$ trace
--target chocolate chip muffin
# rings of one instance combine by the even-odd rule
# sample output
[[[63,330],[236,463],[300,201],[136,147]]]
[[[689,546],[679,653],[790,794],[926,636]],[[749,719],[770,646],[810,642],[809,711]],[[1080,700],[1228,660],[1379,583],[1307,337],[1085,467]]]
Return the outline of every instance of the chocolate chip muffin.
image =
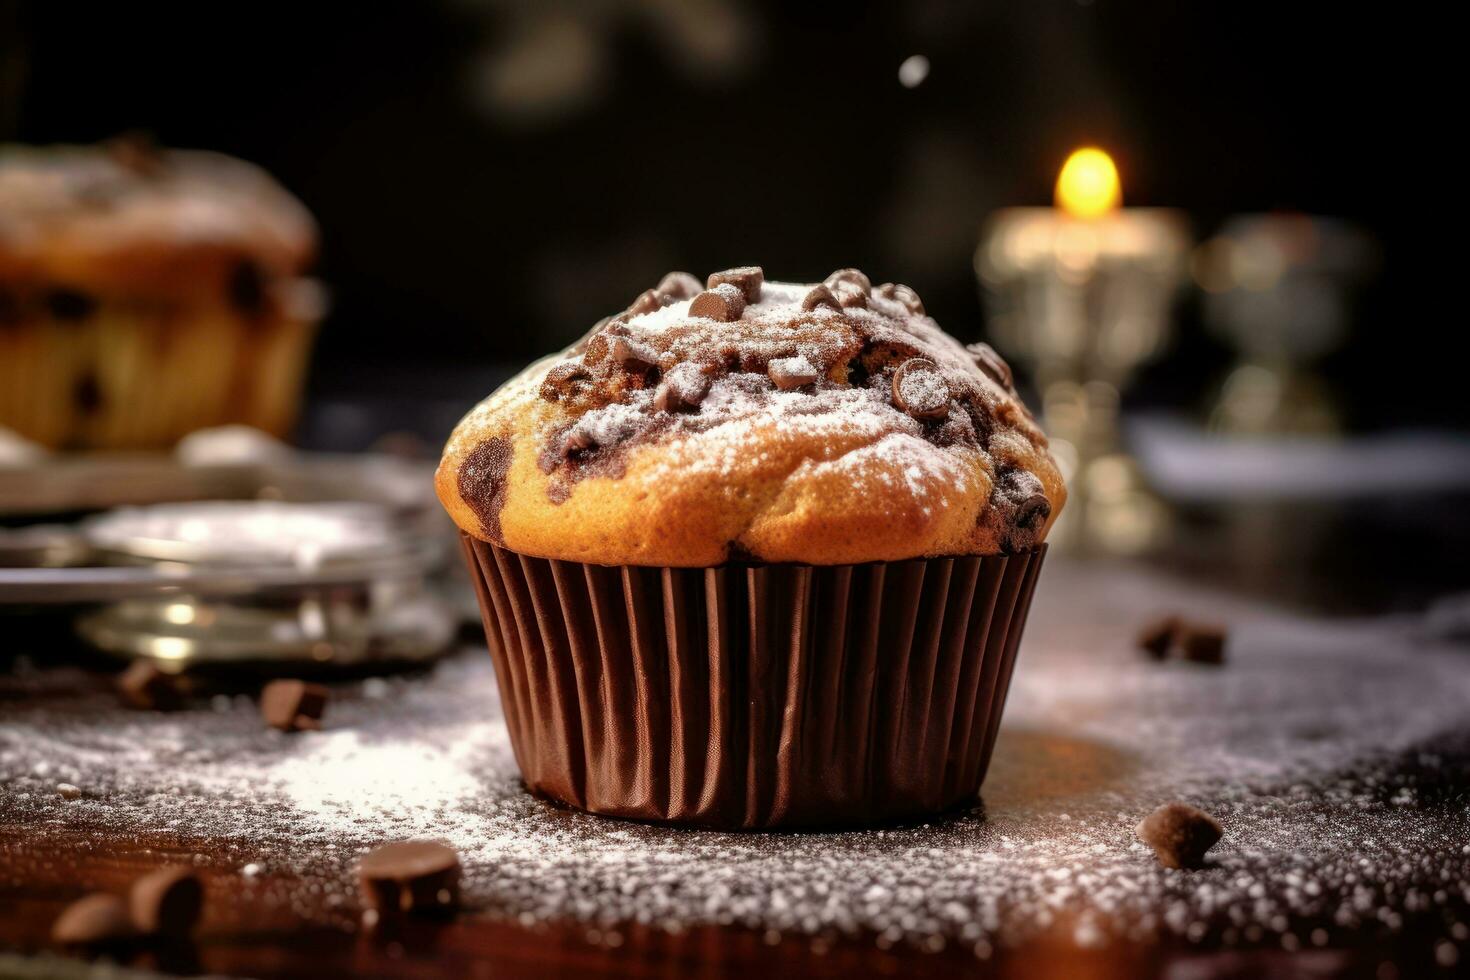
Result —
[[[1060,474],[1002,359],[985,344],[962,345],[934,324],[914,290],[843,268],[820,283],[767,282],[758,266],[695,277],[673,272],[567,351],[535,363],[467,415],[449,439],[437,476],[439,497],[464,533],[518,760],[532,790],[593,812],[730,827],[858,824],[937,811],[974,797],[983,777],[1048,529],[1066,498]]]
[[[208,152],[160,150],[135,140],[123,140],[97,147],[0,147],[0,424],[51,447],[165,447],[196,428],[238,422],[283,435],[293,422],[311,338],[319,315],[320,290],[301,276],[316,251],[316,227],[304,207],[259,169],[241,161]]]

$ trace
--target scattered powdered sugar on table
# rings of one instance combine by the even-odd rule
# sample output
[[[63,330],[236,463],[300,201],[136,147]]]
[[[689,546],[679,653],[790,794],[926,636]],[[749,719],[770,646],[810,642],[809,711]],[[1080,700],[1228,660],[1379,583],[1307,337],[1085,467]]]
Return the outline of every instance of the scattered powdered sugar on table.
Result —
[[[734,923],[786,933],[876,933],[880,943],[911,941],[932,949],[958,941],[984,956],[996,946],[1059,928],[1083,946],[1167,933],[1240,945],[1312,946],[1429,917],[1445,956],[1470,955],[1470,824],[1463,787],[1452,776],[1470,760],[1470,659],[1462,649],[1425,649],[1412,624],[1390,621],[1335,623],[1299,619],[1115,565],[1097,571],[1056,559],[1044,574],[981,808],[920,825],[844,833],[734,834],[637,825],[564,811],[528,797],[518,784],[487,655],[478,651],[446,661],[430,675],[346,685],[326,716],[326,731],[289,736],[262,728],[247,698],[218,698],[211,707],[171,716],[123,712],[99,694],[81,706],[49,696],[6,701],[0,733],[0,806],[8,820],[232,841],[243,865],[304,876],[299,886],[352,893],[350,865],[365,848],[392,837],[438,837],[461,850],[467,906],[532,922],[570,916],[601,926],[635,919],[677,929],[703,923]],[[1203,806],[1226,826],[1213,866],[1197,872],[1164,871],[1131,833],[1136,822],[1157,804],[1176,798]],[[1222,668],[1144,662],[1130,648],[1131,634],[1150,613],[1176,609],[1231,622],[1229,663]]]

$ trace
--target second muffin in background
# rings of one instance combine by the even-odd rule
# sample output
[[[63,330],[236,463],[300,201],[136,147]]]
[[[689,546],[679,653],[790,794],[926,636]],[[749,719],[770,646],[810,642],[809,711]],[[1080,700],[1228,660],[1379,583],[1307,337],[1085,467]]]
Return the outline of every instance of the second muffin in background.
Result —
[[[159,149],[133,138],[95,146],[0,146],[0,425],[52,448],[164,448],[196,429],[239,422],[284,437],[295,420],[308,354],[322,307],[320,287],[303,276],[316,251],[317,229],[304,207],[257,166],[213,152]]]
[[[964,346],[937,328],[912,290],[845,268],[812,285],[768,282],[753,266],[714,274],[704,283],[674,272],[566,353],[534,364],[464,418],[449,441],[437,478],[440,498],[466,535],[517,758],[532,789],[595,812],[736,827],[863,823],[939,810],[974,796],[983,776],[1046,535],[1066,495],[1044,437],[1017,396],[1006,364],[987,345]]]

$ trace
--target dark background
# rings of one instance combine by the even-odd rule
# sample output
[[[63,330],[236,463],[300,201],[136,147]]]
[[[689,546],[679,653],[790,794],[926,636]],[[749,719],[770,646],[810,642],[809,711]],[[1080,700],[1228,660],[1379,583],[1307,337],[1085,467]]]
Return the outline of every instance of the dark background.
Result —
[[[1407,122],[1429,97],[1399,55],[1393,13],[1367,6],[1038,0],[991,3],[933,0],[904,4],[787,4],[716,0],[556,2],[473,0],[402,5],[0,3],[0,139],[89,142],[127,130],[146,130],[164,144],[218,149],[262,163],[309,204],[324,229],[320,273],[335,297],[312,374],[316,399],[365,390],[460,405],[484,393],[485,378],[572,339],[675,267],[702,274],[734,264],[761,263],[773,279],[816,279],[845,264],[915,286],[938,320],[964,339],[983,336],[983,308],[970,263],[983,221],[996,207],[1048,203],[1058,165],[1075,145],[1098,142],[1118,158],[1127,204],[1182,207],[1202,238],[1233,213],[1286,208],[1347,217],[1375,235],[1385,261],[1361,303],[1351,341],[1324,363],[1354,429],[1466,422],[1454,358],[1427,356],[1457,322],[1418,223],[1438,206],[1440,169],[1419,164],[1443,138]],[[1183,297],[1176,349],[1143,372],[1130,403],[1200,411],[1229,361],[1227,350],[1199,328],[1193,300]],[[898,64],[917,52],[932,62],[929,79],[912,91],[897,83]],[[1424,24],[1415,63],[1433,62],[1433,25]]]

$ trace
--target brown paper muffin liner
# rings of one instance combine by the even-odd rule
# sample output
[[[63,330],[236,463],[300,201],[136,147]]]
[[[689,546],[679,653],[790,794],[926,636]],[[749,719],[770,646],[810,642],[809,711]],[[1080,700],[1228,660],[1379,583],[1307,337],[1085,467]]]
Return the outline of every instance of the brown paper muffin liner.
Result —
[[[536,793],[596,814],[727,828],[862,825],[932,814],[975,798],[985,774],[1045,546],[1017,555],[932,559],[848,566],[732,565],[703,569],[600,566],[526,556],[464,536],[464,549],[477,590],[515,757],[527,786]]]

